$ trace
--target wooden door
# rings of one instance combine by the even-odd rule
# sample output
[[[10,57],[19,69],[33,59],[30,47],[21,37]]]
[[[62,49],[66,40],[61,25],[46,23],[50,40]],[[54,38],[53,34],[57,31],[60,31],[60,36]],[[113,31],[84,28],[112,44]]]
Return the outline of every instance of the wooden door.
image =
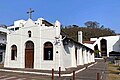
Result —
[[[34,66],[34,44],[30,41],[29,40],[26,44],[25,55],[25,68],[33,68]]]
[[[107,40],[106,39],[102,39],[100,42],[101,48],[101,55],[103,56],[107,56]]]

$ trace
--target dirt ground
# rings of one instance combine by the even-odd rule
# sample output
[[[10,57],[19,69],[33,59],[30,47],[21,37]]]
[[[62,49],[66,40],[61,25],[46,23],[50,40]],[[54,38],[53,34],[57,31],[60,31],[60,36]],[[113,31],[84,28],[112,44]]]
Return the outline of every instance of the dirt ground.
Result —
[[[108,76],[108,80],[120,80],[120,70],[118,70],[119,66],[118,65],[110,64],[108,66],[108,72],[109,70]]]

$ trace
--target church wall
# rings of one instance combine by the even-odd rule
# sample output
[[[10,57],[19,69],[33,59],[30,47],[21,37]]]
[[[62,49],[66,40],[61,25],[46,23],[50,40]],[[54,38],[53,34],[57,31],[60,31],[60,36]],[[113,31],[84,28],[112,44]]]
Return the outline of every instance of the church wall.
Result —
[[[64,45],[64,47],[62,51],[63,53],[63,57],[64,67],[67,68],[71,67],[72,65],[71,59],[72,55],[70,54],[72,54],[71,49],[73,45],[69,43],[66,45]]]
[[[92,61],[92,51],[91,53],[88,49],[87,52],[87,63],[91,63]]]
[[[79,45],[75,45],[75,49],[78,51],[75,52],[75,56],[76,66],[83,65],[83,61],[82,58],[83,60],[82,53],[82,47]]]
[[[88,58],[90,60],[91,59],[90,56],[91,58],[91,53],[86,51],[85,47],[84,49],[78,45],[72,44],[74,43],[69,43],[68,45],[64,45],[64,49],[63,47],[64,51],[63,49],[64,57],[63,55],[64,60],[63,58],[64,62],[63,60],[64,64],[64,67],[67,68],[72,67],[76,67],[80,65],[83,65],[88,63]],[[77,56],[75,54],[75,48],[77,48]],[[93,61],[91,60],[90,62],[89,60],[89,63]],[[89,54],[89,57],[86,55]],[[77,61],[76,58],[76,56],[77,57]],[[83,53],[82,51],[83,49]]]
[[[51,27],[49,28],[42,28],[41,31],[41,47],[40,51],[42,54],[40,55],[42,56],[41,63],[41,69],[47,69],[51,70],[53,68],[56,70],[60,68],[58,68],[59,64],[59,59],[58,55],[59,56],[56,52],[55,43],[55,34],[56,36],[55,32],[55,28]],[[53,60],[44,60],[43,58],[44,54],[43,53],[44,53],[43,46],[44,48],[44,43],[46,43],[47,42],[51,42],[53,45]],[[59,50],[58,53],[60,53]],[[56,59],[57,57],[58,59]]]
[[[21,51],[22,55],[21,53],[21,60],[22,58],[21,63],[22,68],[25,68],[25,45],[27,41],[32,41],[34,44],[34,68],[39,67],[40,67],[41,63],[40,64],[41,59],[40,48],[40,28],[38,27],[32,26],[34,27],[30,27],[26,28],[28,27],[22,29],[24,30],[21,30],[21,34],[24,33],[24,36],[22,36],[21,41],[22,46],[21,47]],[[28,31],[31,31],[31,37],[28,36]],[[40,65],[37,65],[38,64]]]
[[[80,61],[79,57],[81,57],[80,54],[81,54],[80,49],[80,48],[81,47],[77,46],[77,54],[76,58],[77,56],[76,63],[78,66],[80,62]]]
[[[63,64],[64,60],[63,62],[63,53],[64,55],[63,49],[61,41],[60,44],[56,45],[55,46],[55,66],[56,70],[60,69],[58,68],[61,67],[61,70],[65,70],[65,68]]]
[[[7,47],[7,53],[11,52],[11,48],[10,50],[11,45],[15,44],[16,46],[17,44],[18,53],[17,51],[17,56],[20,56],[16,58],[18,59],[16,60],[10,60],[11,58],[11,53],[8,55],[5,56],[9,58],[6,58],[5,67],[18,68],[25,68],[25,43],[28,41],[32,41],[34,44],[34,69],[48,69],[46,70],[51,69],[49,70],[53,69],[51,68],[58,69],[58,67],[60,63],[59,59],[58,59],[59,54],[56,54],[56,49],[54,45],[55,43],[55,34],[56,36],[55,32],[56,32],[54,27],[50,27],[48,30],[48,27],[40,28],[33,26],[34,27],[29,27],[21,28],[21,30],[17,31],[14,33],[16,35],[13,35],[13,33],[10,35],[8,35],[9,38],[8,43],[9,43]],[[43,51],[44,43],[47,42],[51,42],[53,45],[53,60],[51,61],[45,60],[43,59],[43,55],[44,49]],[[28,31],[30,30],[32,33],[32,35],[29,39],[28,35]],[[59,47],[57,51],[60,53]],[[21,39],[20,37],[21,34]],[[25,34],[22,34],[23,33]]]
[[[11,60],[11,47],[12,45],[16,45],[18,50],[17,51],[17,56],[21,55],[20,54],[20,50],[18,49],[20,49],[20,45],[19,44],[21,40],[20,39],[19,37],[18,39],[19,36],[15,34],[14,33],[12,37],[12,35],[7,36],[9,37],[9,41],[8,39],[7,43],[6,54],[8,54],[4,56],[8,58],[5,58],[5,60],[6,64],[5,62],[5,67],[9,67],[7,66],[12,67],[14,67],[12,68],[20,66],[21,65],[17,63],[21,63],[18,56],[17,59],[13,60]],[[15,42],[18,41],[17,43]],[[11,40],[10,41],[10,39],[11,39]]]
[[[92,53],[91,55],[90,51],[88,51],[88,63],[89,63],[93,62],[91,61],[92,57],[91,59]]]
[[[40,50],[36,48],[39,47],[35,45],[38,44],[39,44],[39,36],[36,36],[33,35],[39,34],[39,30],[40,29],[34,29],[38,27],[32,27],[34,28],[29,29],[31,28],[23,28],[22,30],[14,32],[14,33],[8,35],[8,37],[7,44],[8,42],[6,52],[10,54],[6,55],[8,58],[6,58],[6,60],[5,64],[7,64],[7,65],[4,66],[8,67],[7,66],[14,68],[14,67],[17,68],[24,68],[25,66],[25,43],[28,41],[32,41],[33,42],[35,47],[34,48],[34,58],[36,56],[36,52],[38,52],[35,50]],[[17,47],[17,59],[15,60],[11,60],[11,47],[12,45],[16,45]],[[31,35],[35,37],[33,37],[29,38],[28,35],[28,30],[31,30],[32,33],[33,34]],[[36,60],[34,60],[34,63],[36,63]],[[35,30],[38,30],[36,34],[36,31]],[[8,63],[10,64],[8,65],[7,63]],[[22,34],[23,33],[25,34]]]
[[[83,56],[84,60],[83,64],[87,64],[88,63],[87,60],[87,52],[85,48],[83,50]]]
[[[83,65],[83,58],[82,47],[79,47],[78,52],[78,58],[77,65]]]
[[[93,56],[95,56],[93,52],[91,55],[91,62],[95,62],[95,57]]]
[[[72,66],[73,67],[77,67],[77,64],[75,56],[75,44],[73,42],[73,45],[71,49],[71,56],[72,62],[71,60]]]

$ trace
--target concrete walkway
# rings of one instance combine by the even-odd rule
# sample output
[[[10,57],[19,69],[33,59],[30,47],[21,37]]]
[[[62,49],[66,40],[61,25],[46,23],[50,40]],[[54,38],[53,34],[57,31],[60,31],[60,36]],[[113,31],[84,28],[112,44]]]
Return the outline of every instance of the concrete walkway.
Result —
[[[55,76],[54,80],[72,80],[73,73],[71,72],[74,71],[75,71],[76,74],[75,79],[78,80],[97,80],[96,77],[98,76],[96,76],[98,72],[100,75],[100,80],[108,80],[107,75],[107,69],[108,71],[107,66],[107,62],[103,62],[105,61],[101,59],[97,59],[96,62],[97,63],[94,63],[82,66],[83,67],[79,66],[79,67],[74,69],[74,67],[72,70],[72,68],[65,72],[60,72],[62,73],[60,79],[58,76],[58,72],[56,71],[54,75]],[[51,71],[47,71],[35,70],[28,70],[24,69],[26,70],[22,69],[14,69],[0,68],[0,72],[11,72],[15,73],[13,72],[22,73],[37,74],[49,76],[50,78],[51,74]]]
[[[97,64],[94,65],[76,74],[75,79],[76,80],[97,80],[97,73],[101,74],[100,75],[100,80],[108,80],[108,65],[107,64],[109,63],[105,62],[103,61],[105,60],[100,59],[98,61],[97,59]],[[59,80],[73,80],[72,75],[71,77],[67,76],[69,77],[63,77]],[[56,80],[58,80],[57,78]]]
[[[24,73],[34,74],[45,75],[51,76],[52,74],[50,70],[42,70],[28,69],[24,69],[10,68],[0,68],[0,71],[11,72]],[[72,76],[73,75],[73,71],[75,71],[76,74],[86,69],[87,68],[91,67],[96,64],[98,63],[96,61],[95,63],[87,64],[83,66],[79,66],[76,68],[70,68],[66,71],[62,71],[61,74],[62,78],[64,76]],[[59,76],[58,71],[55,71],[54,74],[54,76]]]

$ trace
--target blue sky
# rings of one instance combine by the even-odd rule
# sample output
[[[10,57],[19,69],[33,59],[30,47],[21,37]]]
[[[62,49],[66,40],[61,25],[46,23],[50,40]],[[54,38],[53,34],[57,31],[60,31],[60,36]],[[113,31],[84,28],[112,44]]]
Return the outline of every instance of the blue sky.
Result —
[[[58,20],[65,26],[66,25],[75,25],[84,26],[84,23],[88,21],[96,21],[101,24],[99,25],[103,25],[107,28],[112,28],[110,29],[115,30],[115,32],[120,33],[120,0],[1,0],[0,3],[0,24],[4,24],[9,25],[14,24],[12,23],[16,20],[23,19],[27,20],[28,19],[28,15],[26,13],[30,7],[31,8],[35,10],[35,11],[32,16],[33,16],[33,20],[38,20],[36,19],[42,17],[45,19],[51,22],[55,22],[53,21]]]

